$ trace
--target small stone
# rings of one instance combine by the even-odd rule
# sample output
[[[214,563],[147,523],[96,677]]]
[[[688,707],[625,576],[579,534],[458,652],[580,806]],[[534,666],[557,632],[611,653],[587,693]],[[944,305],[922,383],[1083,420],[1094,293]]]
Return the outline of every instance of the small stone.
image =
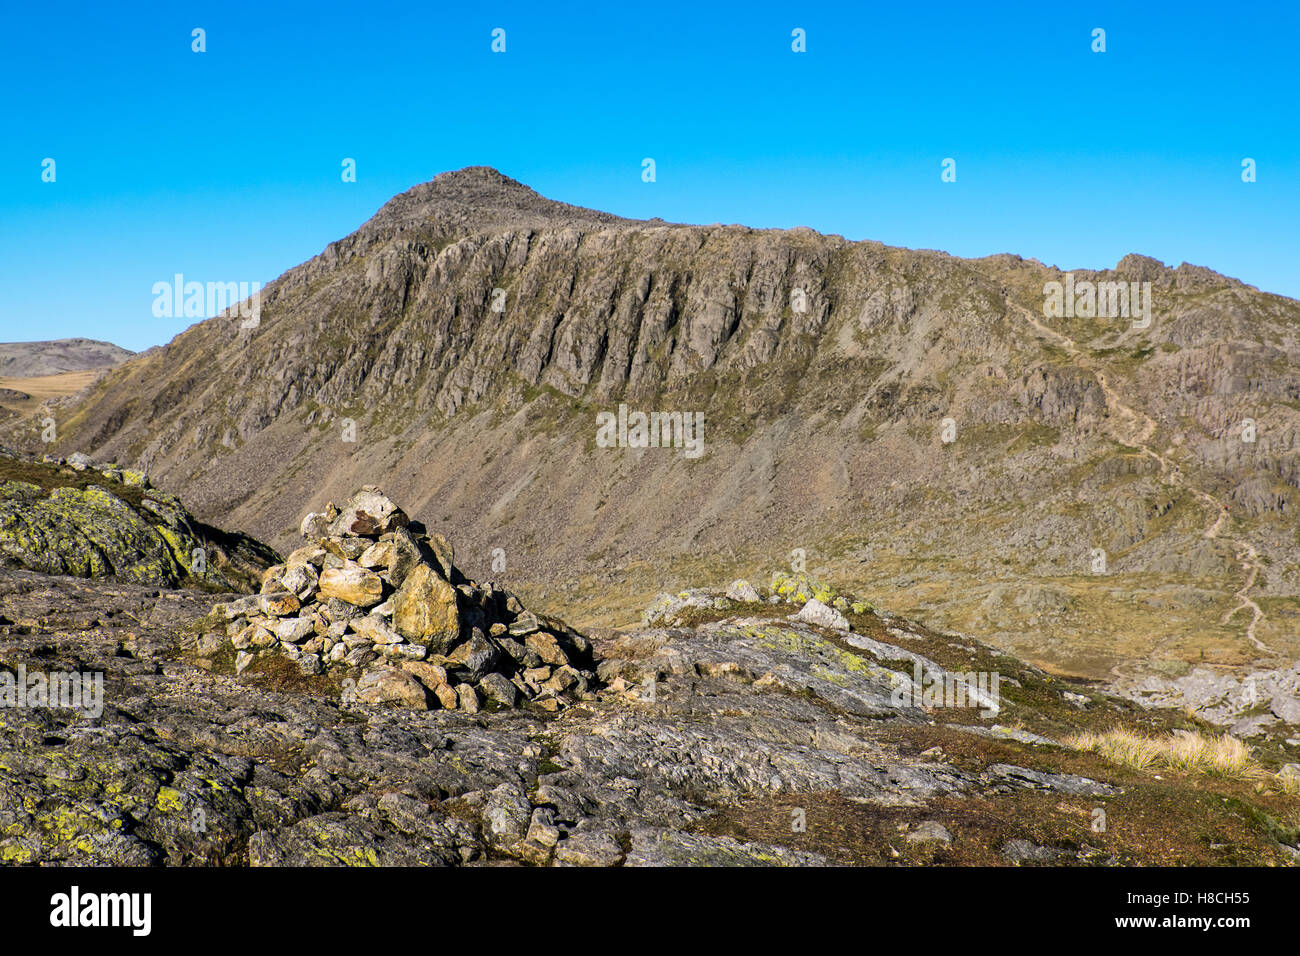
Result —
[[[525,638],[525,645],[537,654],[543,662],[556,666],[561,666],[569,663],[568,658],[555,636],[545,631],[530,632]]]
[[[490,699],[504,706],[513,708],[517,703],[519,692],[513,683],[501,674],[497,673],[489,673],[479,681],[478,688]]]
[[[512,636],[521,637],[532,633],[538,631],[541,625],[539,620],[535,614],[525,611],[517,617],[515,621],[509,625],[508,631]]]
[[[255,624],[249,624],[237,632],[231,640],[234,647],[238,650],[246,650],[252,646],[252,637],[259,630],[266,630]]]
[[[1277,693],[1270,702],[1270,710],[1277,718],[1287,724],[1300,725],[1300,697],[1291,696]]]
[[[282,577],[288,568],[283,564],[278,564],[270,567],[263,573],[261,580],[260,593],[264,594],[281,592],[285,590],[282,583]]]
[[[237,675],[242,674],[247,667],[254,661],[254,655],[245,651],[241,651],[236,655],[235,662],[235,671]]]
[[[531,823],[532,807],[522,789],[513,784],[502,784],[490,792],[483,810],[484,834],[496,846],[510,846],[523,838]]]
[[[453,548],[449,540],[441,534],[435,533],[429,536],[428,545],[443,575],[448,581],[452,580],[454,569],[454,553]]]
[[[498,647],[485,636],[481,630],[475,628],[470,638],[454,650],[449,656],[453,662],[468,672],[471,680],[478,680],[492,669],[501,656]]]
[[[622,860],[623,852],[616,839],[609,833],[579,831],[568,834],[568,838],[559,842],[555,849],[555,858],[558,863],[573,866],[614,866]]]
[[[382,617],[373,614],[353,618],[348,624],[349,628],[355,633],[367,639],[370,643],[378,645],[399,644],[404,642],[405,638],[390,627]]]
[[[537,808],[533,812],[530,824],[525,838],[532,842],[548,848],[554,848],[559,841],[560,833],[558,828],[554,826],[553,812],[545,808]]]
[[[370,542],[368,539],[352,536],[322,538],[321,545],[328,553],[347,563],[354,563],[369,546]]]
[[[951,844],[952,840],[951,834],[939,821],[924,821],[911,830],[906,836],[907,841],[915,843],[934,842]]]
[[[459,700],[459,708],[463,711],[470,714],[475,714],[479,712],[481,704],[478,693],[472,685],[465,683],[457,685],[456,690]]]
[[[432,690],[444,709],[453,710],[457,708],[459,697],[457,691],[447,683],[441,683]]]
[[[799,612],[795,615],[795,619],[806,623],[831,629],[846,631],[851,629],[850,624],[844,615],[814,598],[809,600]]]
[[[762,600],[758,592],[747,580],[738,579],[732,582],[725,595],[730,600],[742,603],[757,603]]]
[[[258,596],[258,605],[261,613],[271,617],[283,617],[294,614],[300,609],[301,603],[296,595],[287,591],[275,593],[263,593]]]
[[[301,601],[310,600],[318,591],[319,576],[314,566],[310,564],[298,564],[289,567],[282,576],[281,583],[284,590],[291,592]]]
[[[558,694],[565,692],[577,683],[577,674],[570,666],[566,665],[557,669],[551,678],[543,684],[544,688]]]
[[[377,542],[369,547],[357,558],[357,562],[360,566],[371,569],[383,568],[385,572],[396,555],[396,549],[391,539]]]
[[[399,665],[402,670],[414,674],[428,689],[433,690],[440,685],[448,683],[448,676],[445,668],[425,661],[404,660]]]
[[[383,582],[375,572],[354,565],[333,569],[327,569],[320,575],[319,584],[320,594],[327,598],[334,597],[361,608],[367,608],[379,603],[383,596]]]
[[[356,695],[358,700],[367,703],[393,702],[405,707],[424,710],[428,708],[427,696],[424,688],[414,676],[399,669],[387,667],[378,667],[362,675],[356,686]]]
[[[415,567],[432,558],[431,553],[409,529],[402,528],[384,537],[391,545],[391,556],[387,569],[389,578],[396,586],[405,581]]]
[[[323,566],[327,552],[317,544],[309,544],[292,551],[286,559],[287,567],[304,566],[310,566],[319,571]]]
[[[292,617],[286,617],[268,623],[267,627],[282,643],[297,644],[307,640],[315,634],[315,623],[312,618]]]
[[[300,525],[300,533],[303,538],[310,542],[314,543],[329,533],[329,520],[326,515],[321,513],[311,512],[306,515]]]
[[[376,538],[382,534],[407,525],[409,520],[405,513],[375,486],[365,486],[341,508],[338,517],[330,524],[330,533],[337,535],[353,535]]]

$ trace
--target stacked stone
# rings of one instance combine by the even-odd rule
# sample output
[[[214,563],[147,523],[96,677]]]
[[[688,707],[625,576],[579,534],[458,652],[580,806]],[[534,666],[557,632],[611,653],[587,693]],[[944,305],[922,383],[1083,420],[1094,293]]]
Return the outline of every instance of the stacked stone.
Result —
[[[527,611],[514,595],[491,584],[470,581],[454,566],[452,545],[441,534],[426,534],[377,488],[366,485],[340,509],[331,503],[323,513],[308,513],[300,528],[306,543],[265,573],[260,594],[218,606],[213,612],[236,649],[236,671],[242,673],[259,655],[280,653],[295,661],[305,674],[331,673],[340,677],[346,697],[369,703],[389,701],[415,708],[437,707],[476,712],[483,706],[518,707],[528,703],[551,713],[589,693],[596,683],[590,642],[563,623]]]

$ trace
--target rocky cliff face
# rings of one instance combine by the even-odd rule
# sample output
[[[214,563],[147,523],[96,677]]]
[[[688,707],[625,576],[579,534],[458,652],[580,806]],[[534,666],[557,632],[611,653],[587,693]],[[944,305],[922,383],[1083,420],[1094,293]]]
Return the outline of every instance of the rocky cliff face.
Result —
[[[1130,256],[1107,272],[1074,272],[1076,282],[1150,282],[1154,319],[1143,329],[1122,318],[1045,317],[1044,284],[1066,279],[1059,270],[1008,255],[970,261],[812,233],[633,221],[549,201],[491,169],[450,172],[393,199],[360,229],[268,286],[256,329],[233,315],[200,322],[167,345],[116,368],[85,395],[52,408],[63,454],[77,449],[137,464],[204,515],[287,547],[303,496],[315,507],[375,480],[419,517],[456,534],[468,570],[483,578],[490,564],[568,617],[622,624],[656,591],[707,575],[768,574],[801,548],[810,567],[904,609],[1016,649],[1061,672],[1099,675],[1132,658],[1155,658],[1164,669],[1300,655],[1300,549],[1293,514],[1300,473],[1300,305],[1203,269]],[[679,448],[602,447],[596,415],[626,411],[703,414],[704,455],[691,459]]]

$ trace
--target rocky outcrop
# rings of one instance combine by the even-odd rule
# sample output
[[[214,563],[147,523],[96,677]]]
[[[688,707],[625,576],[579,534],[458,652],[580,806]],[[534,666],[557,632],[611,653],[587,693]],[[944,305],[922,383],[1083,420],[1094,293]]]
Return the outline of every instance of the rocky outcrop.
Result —
[[[1267,729],[1290,726],[1300,727],[1300,660],[1289,667],[1250,670],[1239,675],[1207,668],[1196,668],[1176,679],[1151,675],[1118,681],[1111,689],[1148,707],[1177,707],[1186,709],[1212,724],[1229,728],[1233,734],[1245,737],[1258,736]]]
[[[528,612],[515,596],[489,582],[481,586],[454,567],[452,546],[442,535],[425,533],[377,487],[365,486],[340,509],[330,503],[322,513],[309,513],[300,524],[306,544],[264,573],[260,595],[216,606],[203,623],[204,647],[213,654],[232,647],[238,674],[264,655],[284,655],[306,675],[330,674],[345,686],[345,695],[369,703],[389,702],[416,709],[432,707],[476,713],[482,708],[529,706],[553,713],[571,701],[586,698],[597,683],[589,640],[561,622]]]
[[[112,577],[124,582],[200,586],[215,590],[252,590],[266,568],[280,556],[248,535],[224,533],[193,518],[175,496],[154,488],[144,474],[110,465],[94,466],[87,457],[36,462],[0,455],[0,565],[81,577]]]

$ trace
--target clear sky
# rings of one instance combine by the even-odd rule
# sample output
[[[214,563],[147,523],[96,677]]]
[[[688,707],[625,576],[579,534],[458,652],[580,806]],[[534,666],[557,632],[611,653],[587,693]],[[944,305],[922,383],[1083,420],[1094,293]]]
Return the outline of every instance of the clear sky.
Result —
[[[1156,2],[672,3],[312,3],[5,4],[0,20],[0,284],[0,341],[86,336],[138,349],[165,342],[193,320],[154,317],[152,285],[182,272],[188,281],[268,281],[355,229],[391,196],[448,169],[487,164],[553,198],[634,217],[794,227],[967,256],[1012,252],[1066,268],[1107,268],[1130,251],[1207,266],[1269,291],[1300,297],[1300,2]],[[341,181],[343,158],[356,159],[357,182]],[[941,182],[943,159],[956,159],[957,182]],[[1257,163],[1257,182],[1242,183],[1242,159]],[[641,181],[645,157],[656,160],[657,182]],[[505,29],[506,52],[491,52],[493,29]],[[206,30],[206,53],[192,52],[194,28]],[[795,28],[806,30],[806,53],[791,51]],[[1106,52],[1093,53],[1093,29],[1105,29]],[[44,159],[55,159],[55,182],[42,182]]]

